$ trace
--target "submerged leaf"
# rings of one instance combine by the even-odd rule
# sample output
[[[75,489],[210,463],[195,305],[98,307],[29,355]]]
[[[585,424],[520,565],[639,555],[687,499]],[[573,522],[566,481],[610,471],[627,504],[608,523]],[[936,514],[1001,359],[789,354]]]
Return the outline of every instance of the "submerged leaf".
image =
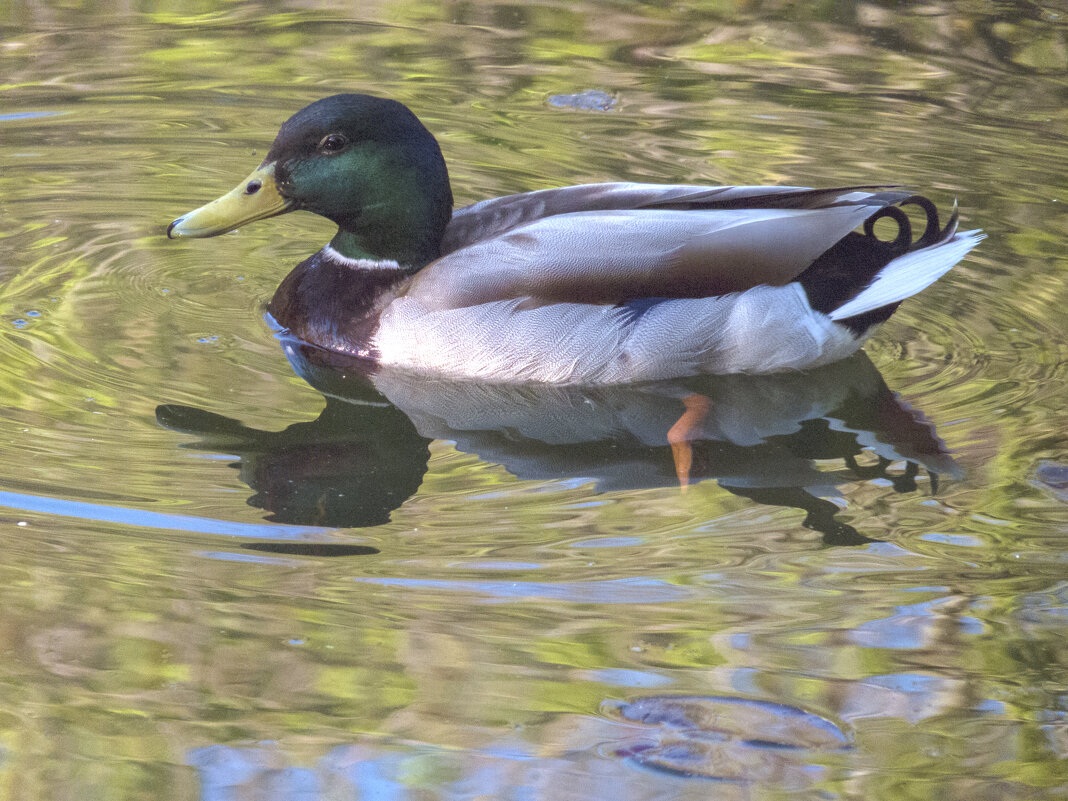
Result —
[[[622,706],[619,711],[624,719],[656,728],[653,741],[647,740],[621,750],[619,754],[650,768],[687,775],[734,782],[766,781],[796,774],[798,778],[808,771],[807,758],[812,750],[837,751],[850,747],[849,736],[829,720],[795,707],[750,699],[711,696],[705,697],[655,696],[640,699]]]

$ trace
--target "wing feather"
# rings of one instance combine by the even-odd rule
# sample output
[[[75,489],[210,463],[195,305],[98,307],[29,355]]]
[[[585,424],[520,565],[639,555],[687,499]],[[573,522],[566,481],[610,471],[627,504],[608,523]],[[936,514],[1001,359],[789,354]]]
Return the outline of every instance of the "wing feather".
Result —
[[[794,209],[770,208],[688,211],[672,209],[562,213],[513,228],[504,235],[485,240],[436,261],[416,275],[406,293],[431,309],[457,308],[502,300],[524,299],[527,305],[564,302],[618,303],[639,298],[698,298],[742,291],[760,285],[782,285],[795,279],[811,262],[875,212],[872,206],[864,204]]]
[[[785,186],[709,186],[613,182],[548,189],[490,199],[456,210],[444,236],[443,254],[504,234],[515,228],[546,217],[588,211],[664,209],[821,208],[834,205],[855,204],[879,207],[905,199],[909,193],[887,185],[841,187],[825,189]]]

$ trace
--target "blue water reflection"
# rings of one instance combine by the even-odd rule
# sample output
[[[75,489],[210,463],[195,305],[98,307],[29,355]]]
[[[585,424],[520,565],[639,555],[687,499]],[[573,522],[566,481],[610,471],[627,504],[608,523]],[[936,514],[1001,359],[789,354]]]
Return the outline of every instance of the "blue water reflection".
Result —
[[[356,581],[409,590],[436,590],[456,592],[466,595],[483,595],[502,600],[541,599],[581,603],[597,603],[640,604],[677,602],[695,596],[694,590],[651,578],[639,578],[602,581],[562,582],[500,581],[458,581],[422,579],[359,577]]]
[[[267,524],[251,524],[184,515],[153,512],[121,506],[99,504],[11,492],[0,491],[0,507],[72,518],[121,524],[153,529],[177,530],[233,537],[290,540],[300,540],[306,537],[327,534],[331,529],[315,526],[290,527]]]

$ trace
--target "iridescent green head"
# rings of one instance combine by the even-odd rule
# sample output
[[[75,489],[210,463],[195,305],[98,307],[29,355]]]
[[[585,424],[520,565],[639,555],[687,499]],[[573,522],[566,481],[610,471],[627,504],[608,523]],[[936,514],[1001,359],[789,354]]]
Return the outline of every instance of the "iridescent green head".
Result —
[[[353,93],[324,98],[302,109],[283,124],[263,164],[228,194],[172,222],[168,236],[206,237],[224,233],[242,224],[298,209],[314,212],[335,222],[340,229],[332,244],[341,254],[352,258],[391,259],[409,267],[420,267],[439,255],[440,242],[452,211],[452,199],[447,170],[437,142],[409,109],[395,101]]]

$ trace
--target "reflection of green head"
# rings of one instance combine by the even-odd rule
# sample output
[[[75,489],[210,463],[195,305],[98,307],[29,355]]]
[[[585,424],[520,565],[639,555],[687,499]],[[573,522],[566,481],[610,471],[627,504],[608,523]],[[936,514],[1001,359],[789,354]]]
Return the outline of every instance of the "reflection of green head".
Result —
[[[388,523],[392,512],[418,490],[428,466],[430,440],[420,436],[406,414],[387,403],[357,404],[329,397],[317,420],[293,424],[281,431],[268,431],[246,426],[236,420],[193,407],[165,404],[156,408],[157,421],[167,428],[200,436],[199,447],[239,456],[240,477],[254,492],[247,503],[270,512],[269,520],[290,524],[342,527],[364,527]]]
[[[245,223],[302,208],[333,220],[340,228],[332,244],[344,257],[394,260],[405,266],[420,267],[440,255],[440,242],[452,212],[452,199],[447,170],[436,140],[406,107],[395,101],[356,94],[326,97],[302,109],[283,124],[264,162],[229,194],[174,221],[168,230],[170,236],[206,237],[223,233]]]

